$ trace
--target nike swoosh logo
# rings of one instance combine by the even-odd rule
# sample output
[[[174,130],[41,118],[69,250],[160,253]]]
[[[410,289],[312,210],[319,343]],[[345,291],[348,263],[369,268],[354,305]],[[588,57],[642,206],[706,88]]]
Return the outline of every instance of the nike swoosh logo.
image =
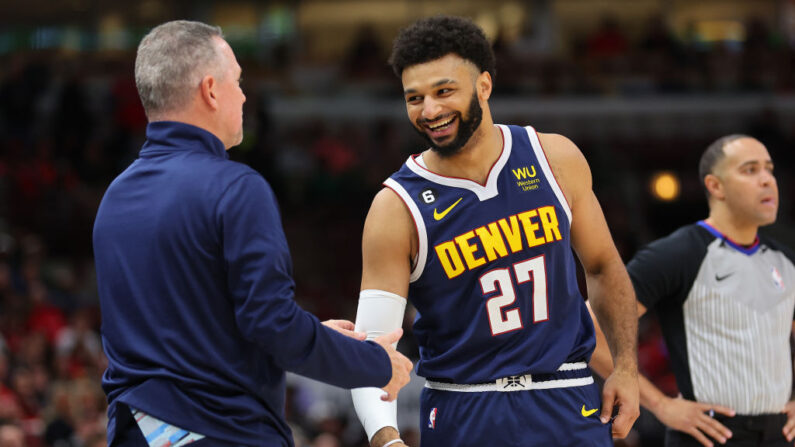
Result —
[[[582,416],[584,417],[588,417],[595,413],[598,410],[596,409],[586,410],[585,407],[585,405],[583,405],[581,411]]]
[[[730,273],[729,273],[723,276],[717,275],[716,273],[715,278],[717,281],[721,281],[733,275],[734,272]]]
[[[440,213],[438,212],[436,208],[434,208],[434,219],[438,221],[442,219],[464,198],[462,197],[461,197],[455,202],[447,208]]]

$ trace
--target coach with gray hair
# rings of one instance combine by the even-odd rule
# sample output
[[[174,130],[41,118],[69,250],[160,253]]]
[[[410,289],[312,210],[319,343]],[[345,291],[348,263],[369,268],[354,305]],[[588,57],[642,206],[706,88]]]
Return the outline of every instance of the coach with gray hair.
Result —
[[[371,386],[384,387],[384,400],[393,400],[409,379],[411,363],[391,346],[401,337],[400,329],[368,343],[349,321],[332,320],[322,323],[295,304],[291,261],[274,195],[265,180],[251,168],[229,160],[226,150],[242,142],[242,108],[245,98],[239,84],[241,69],[219,28],[196,22],[174,21],[155,27],[139,44],[135,66],[136,84],[148,118],[147,139],[135,161],[110,184],[97,213],[93,237],[102,319],[102,340],[109,362],[102,381],[108,400],[108,440],[110,446],[254,445],[293,446],[292,437],[284,416],[285,393],[284,370],[345,388]]]

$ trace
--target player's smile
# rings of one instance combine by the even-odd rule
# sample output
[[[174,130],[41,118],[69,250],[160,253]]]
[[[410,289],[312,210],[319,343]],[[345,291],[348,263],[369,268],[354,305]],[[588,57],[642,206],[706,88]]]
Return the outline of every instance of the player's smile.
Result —
[[[442,140],[454,135],[457,127],[458,119],[458,113],[450,113],[431,120],[421,119],[419,126],[425,129],[429,136],[435,140]]]

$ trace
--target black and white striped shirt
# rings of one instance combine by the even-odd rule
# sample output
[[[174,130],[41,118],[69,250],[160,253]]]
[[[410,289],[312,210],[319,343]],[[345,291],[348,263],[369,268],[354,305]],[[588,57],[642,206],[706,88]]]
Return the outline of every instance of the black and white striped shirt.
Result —
[[[701,402],[724,405],[733,409],[739,414],[750,415],[781,412],[792,393],[792,361],[789,343],[795,316],[795,268],[792,255],[777,244],[761,235],[750,248],[738,245],[702,221],[682,228],[668,236],[652,243],[637,253],[627,266],[639,301],[649,310],[654,309],[657,313],[671,358],[671,365],[683,397]]]

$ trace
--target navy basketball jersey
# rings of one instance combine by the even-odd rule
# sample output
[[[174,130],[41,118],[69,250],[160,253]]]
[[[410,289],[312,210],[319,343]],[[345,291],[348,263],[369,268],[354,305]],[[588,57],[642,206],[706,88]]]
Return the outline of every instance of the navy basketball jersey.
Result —
[[[555,372],[562,363],[588,360],[595,345],[593,325],[577,285],[575,263],[570,243],[571,210],[551,170],[536,133],[532,127],[498,125],[503,137],[503,150],[490,172],[485,185],[465,179],[441,176],[426,169],[421,156],[413,156],[383,184],[401,197],[413,217],[419,239],[418,254],[411,272],[408,298],[418,310],[413,331],[420,347],[419,376],[459,383],[481,383],[512,375]]]

